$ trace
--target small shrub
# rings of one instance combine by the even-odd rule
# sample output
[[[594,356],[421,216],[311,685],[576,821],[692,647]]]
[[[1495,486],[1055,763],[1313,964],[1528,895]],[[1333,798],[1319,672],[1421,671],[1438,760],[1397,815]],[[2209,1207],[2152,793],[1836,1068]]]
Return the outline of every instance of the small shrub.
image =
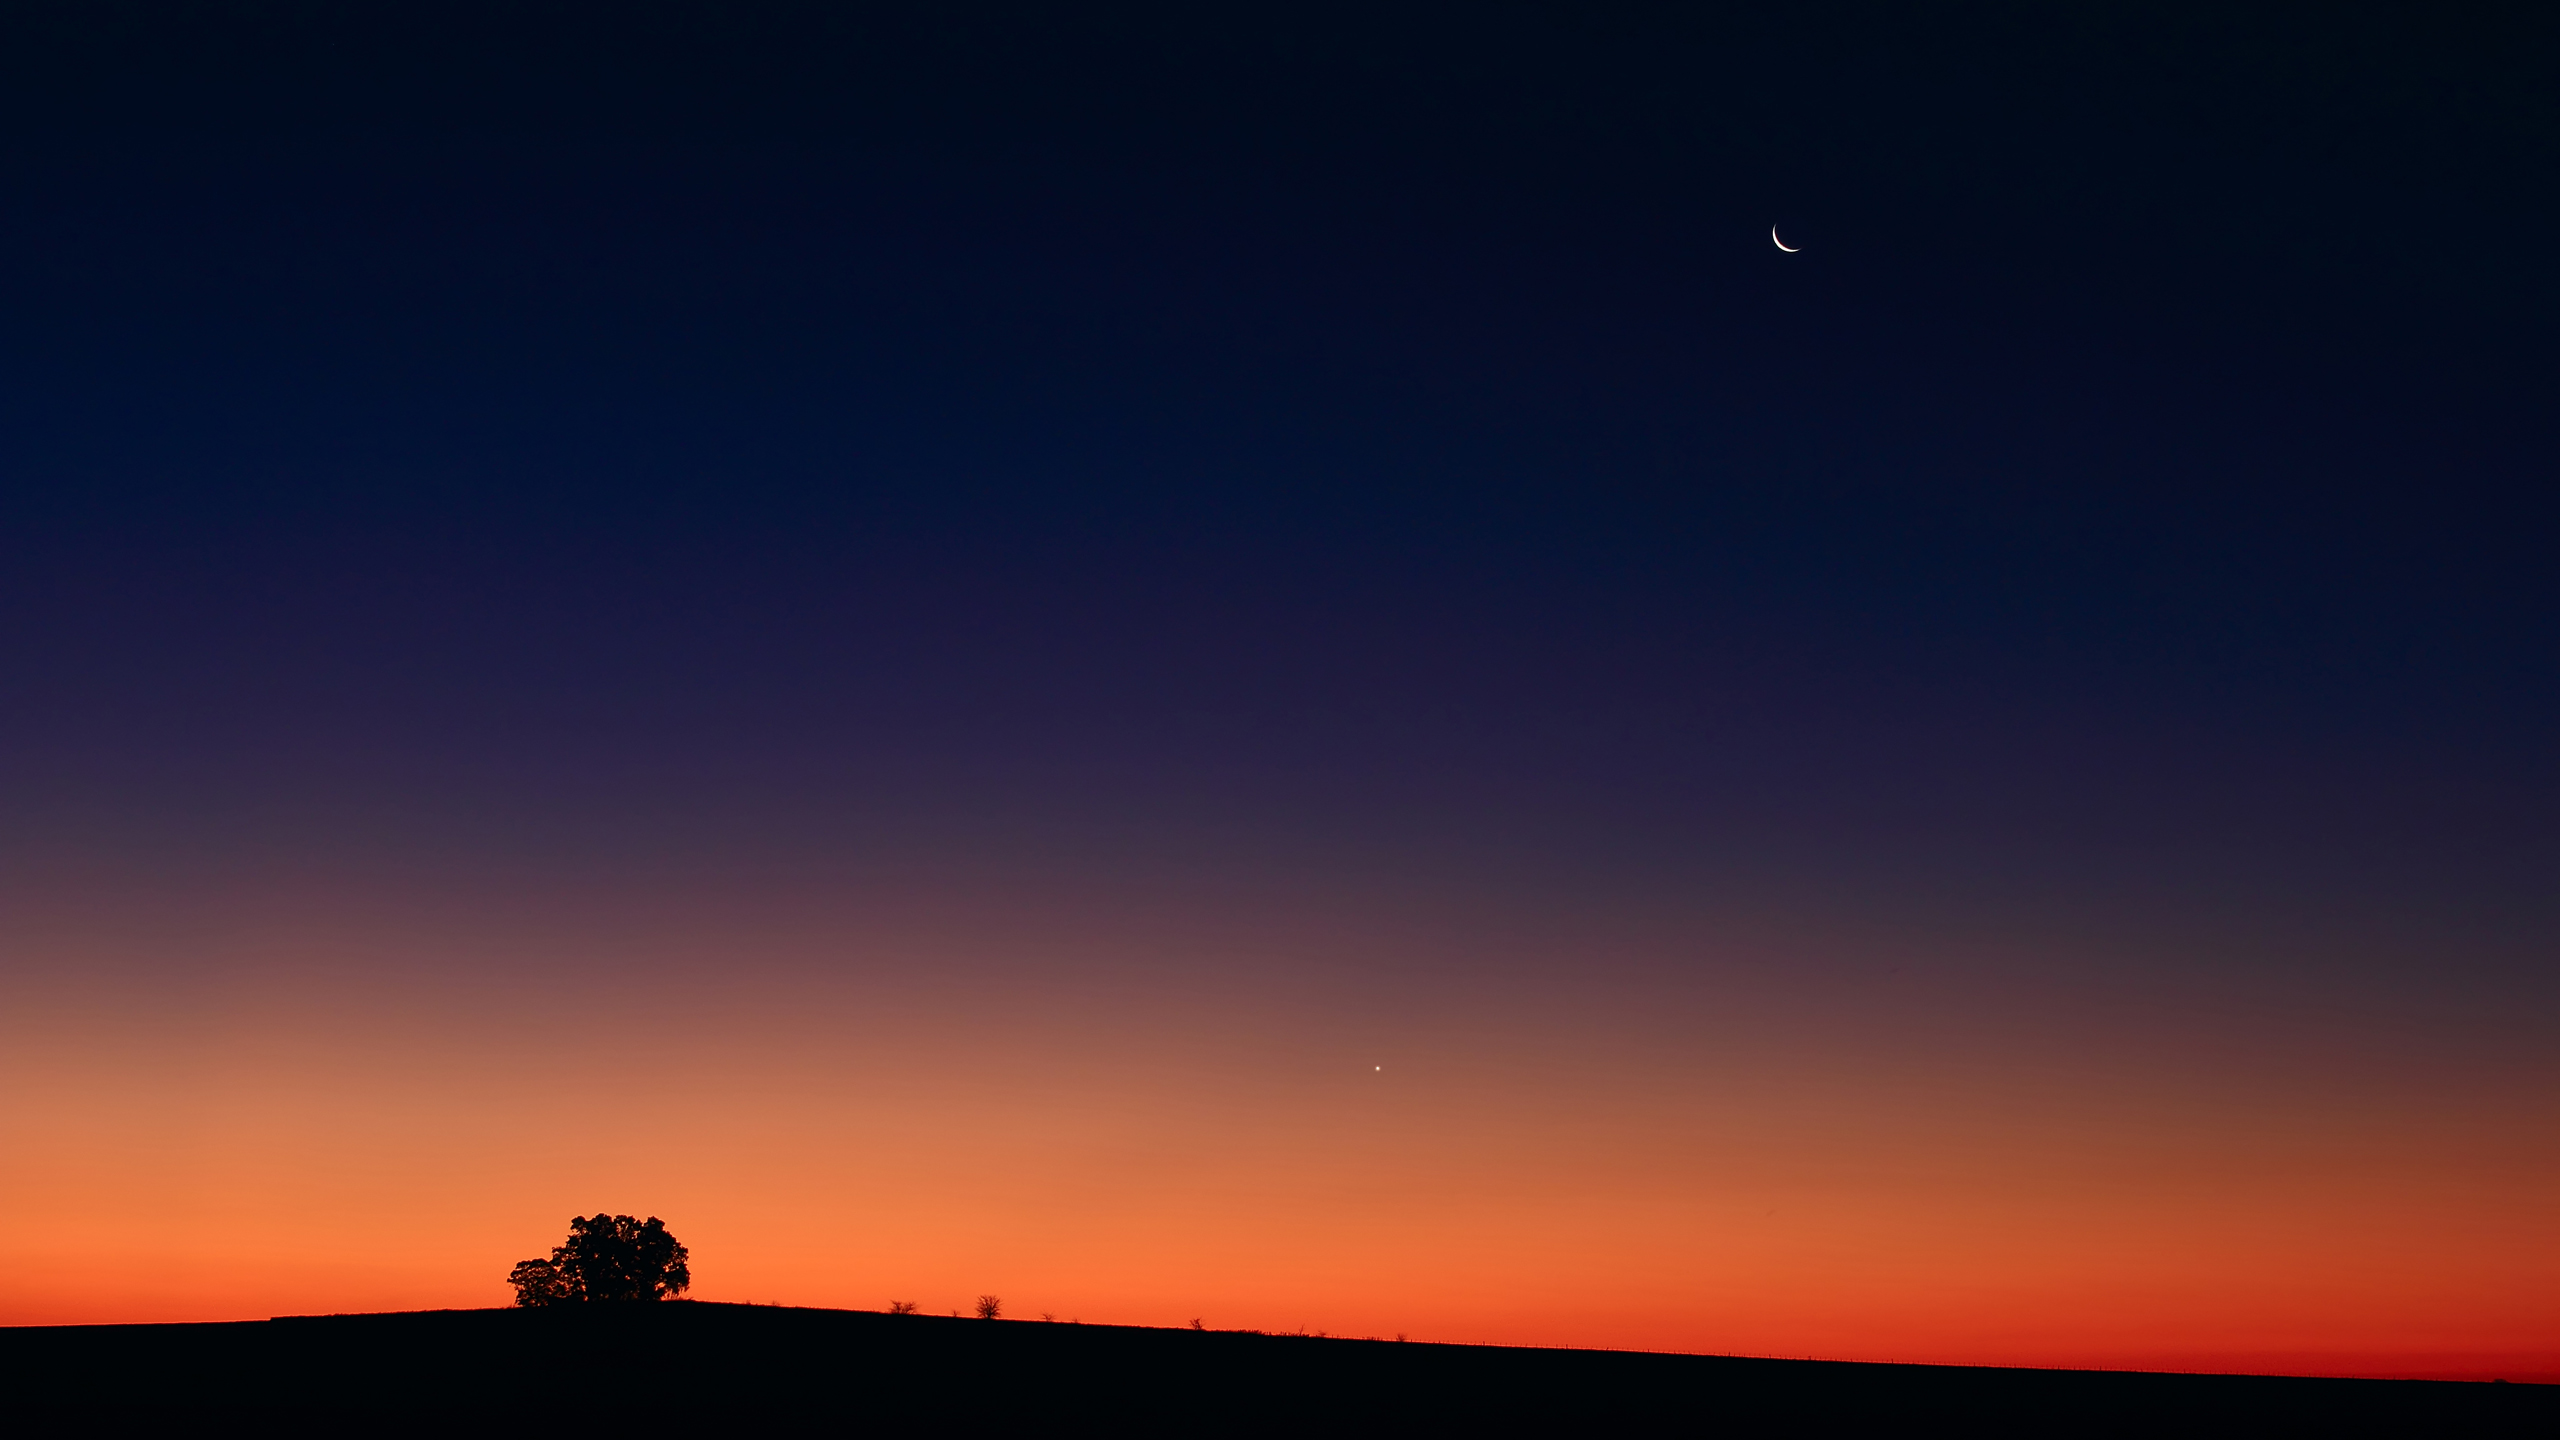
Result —
[[[887,1314],[894,1315],[913,1315],[918,1312],[916,1302],[911,1301],[891,1300]]]

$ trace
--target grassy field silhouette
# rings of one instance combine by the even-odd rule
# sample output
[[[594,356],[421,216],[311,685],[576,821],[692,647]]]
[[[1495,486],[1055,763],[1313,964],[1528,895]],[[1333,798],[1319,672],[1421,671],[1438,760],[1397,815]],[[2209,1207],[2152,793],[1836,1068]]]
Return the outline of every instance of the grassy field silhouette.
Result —
[[[679,1302],[311,1317],[221,1324],[37,1327],[0,1330],[0,1379],[15,1414],[71,1427],[229,1419],[313,1429],[668,1433],[778,1422],[825,1430],[919,1429],[978,1434],[1032,1429],[1225,1434],[1602,1433],[1635,1426],[1686,1434],[1890,1433],[1918,1427],[1982,1434],[2560,1434],[2560,1386],[1999,1369],[1487,1347]]]

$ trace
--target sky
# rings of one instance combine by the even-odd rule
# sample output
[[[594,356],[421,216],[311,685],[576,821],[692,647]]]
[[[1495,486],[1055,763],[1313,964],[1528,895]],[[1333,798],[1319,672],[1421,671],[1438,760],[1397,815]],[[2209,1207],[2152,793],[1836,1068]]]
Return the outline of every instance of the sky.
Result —
[[[2560,776],[2555,679],[2555,24],[2396,6],[1626,8],[405,7],[13,6],[0,37],[0,1324],[165,1321],[507,1303],[506,1271],[597,1209],[662,1217],[691,1248],[698,1298],[940,1312],[997,1293],[1010,1316],[1843,1359],[2560,1379]]]

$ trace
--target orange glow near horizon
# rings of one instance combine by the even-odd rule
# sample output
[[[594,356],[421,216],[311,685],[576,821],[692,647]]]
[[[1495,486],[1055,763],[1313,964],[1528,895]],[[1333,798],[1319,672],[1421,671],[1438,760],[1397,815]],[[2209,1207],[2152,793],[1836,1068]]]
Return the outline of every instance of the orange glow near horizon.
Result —
[[[632,940],[622,962],[535,963],[546,941],[416,937],[389,954],[359,925],[274,932],[232,951],[226,980],[183,986],[70,949],[14,969],[0,1054],[8,1181],[0,1196],[0,1324],[166,1321],[505,1304],[507,1267],[554,1244],[572,1212],[659,1214],[693,1250],[697,1298],[877,1309],[898,1298],[939,1314],[996,1292],[1012,1316],[1487,1342],[1904,1361],[2560,1378],[2560,1251],[2551,1090],[2456,1069],[2359,1088],[2356,1057],[2295,1034],[2216,1046],[2106,1003],[1986,1005],[1974,980],[1844,999],[1814,977],[1784,984],[1655,979],[1593,959],[1572,1004],[1518,972],[1395,977],[1351,951],[1280,985],[1237,956],[1316,941],[1278,929],[1221,943],[1139,934],[1061,954],[1037,916],[955,937],[893,932]]]

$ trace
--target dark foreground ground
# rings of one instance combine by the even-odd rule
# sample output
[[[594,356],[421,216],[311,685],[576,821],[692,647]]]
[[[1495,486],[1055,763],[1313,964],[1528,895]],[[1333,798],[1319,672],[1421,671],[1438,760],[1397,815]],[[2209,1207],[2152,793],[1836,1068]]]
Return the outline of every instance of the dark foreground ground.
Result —
[[[463,1311],[282,1319],[231,1324],[0,1329],[0,1403],[19,1434],[90,1430],[182,1430],[218,1420],[330,1433],[778,1433],[1595,1434],[1729,1434],[2560,1435],[2560,1387],[1953,1368],[1433,1345],[684,1303],[571,1311]]]

